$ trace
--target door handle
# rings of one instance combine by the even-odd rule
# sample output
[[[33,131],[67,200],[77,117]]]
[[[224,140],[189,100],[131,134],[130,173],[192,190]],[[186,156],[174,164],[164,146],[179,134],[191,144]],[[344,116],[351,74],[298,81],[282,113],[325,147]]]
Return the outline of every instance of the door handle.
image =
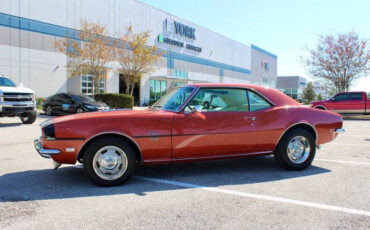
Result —
[[[253,121],[257,118],[253,116],[254,117],[244,117],[245,120],[249,119]]]

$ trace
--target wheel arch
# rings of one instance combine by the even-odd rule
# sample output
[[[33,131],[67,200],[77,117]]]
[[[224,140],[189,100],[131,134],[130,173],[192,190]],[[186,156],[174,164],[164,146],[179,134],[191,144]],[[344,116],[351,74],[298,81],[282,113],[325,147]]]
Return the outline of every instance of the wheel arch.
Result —
[[[322,105],[318,105],[313,108],[318,109],[326,110],[328,109],[324,106]]]
[[[115,132],[103,132],[105,133],[100,133],[91,137],[86,141],[84,143],[80,149],[76,159],[78,162],[82,162],[82,159],[88,146],[96,140],[103,137],[117,137],[128,142],[134,150],[135,152],[137,162],[140,164],[143,162],[142,153],[140,148],[138,144],[130,137],[124,134]]]
[[[304,129],[310,132],[313,136],[315,140],[315,145],[318,139],[318,134],[315,127],[311,124],[306,122],[298,122],[300,123],[296,123],[288,127],[282,134],[278,140],[275,146],[274,153],[276,149],[285,135],[290,131],[294,129],[300,129],[298,128]]]

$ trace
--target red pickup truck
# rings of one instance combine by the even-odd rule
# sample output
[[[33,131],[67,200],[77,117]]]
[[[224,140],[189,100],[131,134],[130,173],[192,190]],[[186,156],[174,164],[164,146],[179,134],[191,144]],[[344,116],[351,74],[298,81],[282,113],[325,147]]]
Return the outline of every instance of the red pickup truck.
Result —
[[[343,114],[370,114],[370,98],[369,100],[366,92],[346,92],[342,93],[339,93],[332,97],[331,99],[327,100],[318,101],[314,101],[310,103],[310,107],[319,109],[328,110]]]

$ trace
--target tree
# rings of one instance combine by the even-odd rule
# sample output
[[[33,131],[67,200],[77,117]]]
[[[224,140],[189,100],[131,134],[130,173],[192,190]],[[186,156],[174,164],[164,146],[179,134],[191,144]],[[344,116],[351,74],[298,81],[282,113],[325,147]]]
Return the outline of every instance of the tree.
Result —
[[[365,75],[370,69],[370,51],[367,40],[360,40],[358,34],[353,32],[348,33],[342,33],[335,35],[320,35],[318,42],[315,48],[312,49],[306,48],[310,56],[302,59],[303,64],[307,67],[308,71],[318,80],[325,81],[338,92],[343,92],[348,91],[354,80]]]
[[[79,40],[72,39],[68,37],[65,38],[56,42],[56,47],[68,57],[67,62],[68,76],[72,77],[84,75],[89,75],[93,77],[94,89],[92,92],[94,94],[98,92],[99,88],[99,83],[101,79],[106,79],[107,73],[109,69],[108,65],[115,60],[114,54],[116,41],[114,39],[107,37],[108,33],[105,25],[90,23],[86,20],[81,20],[81,28],[77,35]]]
[[[306,87],[303,91],[302,96],[302,100],[303,98],[304,102],[308,104],[309,103],[314,100],[316,95],[315,94],[315,90],[314,86],[312,82],[309,82]]]
[[[323,98],[320,92],[317,96],[317,100],[323,100]]]
[[[148,31],[139,33],[132,32],[132,28],[129,28],[129,33],[121,38],[122,42],[118,43],[118,48],[116,52],[117,56],[117,60],[120,66],[119,70],[123,79],[126,84],[126,94],[133,95],[134,88],[136,83],[140,80],[143,75],[153,72],[156,68],[154,64],[157,63],[162,54],[156,46],[148,46],[147,44],[150,34]]]

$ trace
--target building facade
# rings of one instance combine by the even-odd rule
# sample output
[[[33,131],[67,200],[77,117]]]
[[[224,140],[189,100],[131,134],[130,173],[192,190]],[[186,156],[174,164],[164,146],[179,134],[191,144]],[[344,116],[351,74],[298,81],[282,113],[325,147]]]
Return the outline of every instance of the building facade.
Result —
[[[193,23],[135,0],[31,0],[14,1],[10,0],[2,0],[0,4],[0,74],[8,77],[17,83],[22,82],[25,86],[33,89],[38,97],[46,97],[59,92],[69,92],[91,94],[93,87],[98,87],[100,92],[123,93],[123,85],[117,68],[112,68],[109,72],[106,80],[102,80],[98,86],[93,86],[92,75],[69,77],[66,67],[67,57],[56,49],[55,42],[66,37],[78,40],[77,34],[82,19],[95,23],[106,25],[110,37],[119,38],[126,33],[129,26],[133,28],[134,32],[151,31],[151,36],[148,45],[155,45],[164,51],[164,55],[160,59],[154,72],[143,77],[137,86],[136,95],[138,102],[142,105],[158,99],[167,91],[173,87],[196,82],[211,82],[242,83],[263,85],[275,88],[277,77],[277,56],[254,45],[249,46],[233,40]]]
[[[277,83],[276,87],[287,95],[297,100],[301,100],[302,98],[303,89],[307,86],[307,82],[305,78],[298,76],[278,76],[277,79]]]

